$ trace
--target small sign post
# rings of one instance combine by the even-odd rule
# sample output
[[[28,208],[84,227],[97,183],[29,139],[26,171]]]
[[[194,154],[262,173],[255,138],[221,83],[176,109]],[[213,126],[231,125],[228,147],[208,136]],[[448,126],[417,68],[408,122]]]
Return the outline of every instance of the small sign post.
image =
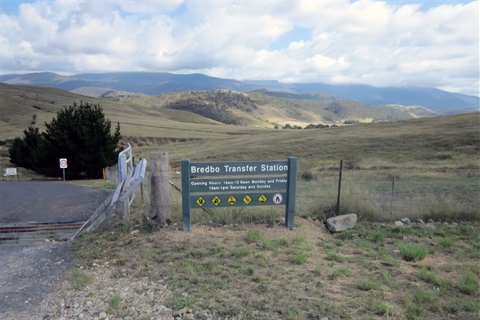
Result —
[[[6,177],[11,176],[15,176],[18,182],[17,168],[5,168],[5,171],[4,176]]]
[[[183,227],[184,231],[191,231],[191,209],[200,208],[235,207],[243,206],[286,205],[285,218],[285,228],[293,229],[294,221],[297,163],[296,157],[289,157],[288,160],[272,161],[236,162],[194,163],[186,159],[181,161],[182,177],[182,199]]]
[[[65,181],[65,169],[68,167],[67,162],[67,158],[60,158],[59,160],[60,168],[63,169],[63,181]]]

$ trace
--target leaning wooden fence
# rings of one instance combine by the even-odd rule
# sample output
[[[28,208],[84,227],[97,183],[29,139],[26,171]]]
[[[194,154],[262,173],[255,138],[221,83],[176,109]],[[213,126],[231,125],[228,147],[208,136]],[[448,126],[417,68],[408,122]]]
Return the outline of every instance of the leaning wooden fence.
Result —
[[[129,208],[133,201],[135,194],[135,190],[140,186],[142,186],[145,176],[147,160],[143,158],[135,167],[133,164],[132,152],[130,144],[128,144],[127,148],[120,153],[118,157],[118,162],[119,174],[118,172],[119,182],[114,191],[100,206],[77,233],[74,237],[78,236],[82,231],[90,232],[96,229],[105,221],[111,218],[118,207],[120,214],[123,219],[129,214]]]

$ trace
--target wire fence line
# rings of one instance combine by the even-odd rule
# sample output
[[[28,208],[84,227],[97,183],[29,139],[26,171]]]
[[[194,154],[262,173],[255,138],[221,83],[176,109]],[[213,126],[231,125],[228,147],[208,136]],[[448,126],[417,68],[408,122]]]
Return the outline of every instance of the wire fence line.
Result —
[[[392,221],[407,217],[411,219],[468,219],[472,220],[480,219],[480,170],[476,169],[386,169],[343,169],[339,180],[339,169],[329,169],[300,170],[297,175],[296,215],[308,217],[315,216],[330,216],[338,214],[357,213],[362,218],[377,221]],[[172,171],[170,182],[179,189],[181,175]],[[180,193],[172,188],[173,192]]]
[[[392,221],[407,217],[411,219],[421,218],[428,219],[428,217],[444,219],[475,219],[480,220],[480,169],[474,168],[452,168],[425,169],[397,168],[363,169],[347,163],[342,170],[341,181],[339,177],[340,169],[338,160],[326,164],[322,161],[322,168],[300,169],[297,173],[296,216],[329,216],[337,214],[356,213],[362,218],[378,221]],[[170,172],[170,182],[178,188],[171,187],[172,205],[177,207],[172,209],[172,217],[177,211],[180,220],[181,204],[181,175],[178,168]],[[145,204],[149,207],[149,179],[147,174],[145,178]],[[3,177],[3,178],[24,180],[20,169],[17,177]],[[214,209],[204,214],[211,215],[220,209]],[[259,206],[251,210],[262,210]],[[283,209],[280,209],[278,215],[282,215]],[[28,180],[32,179],[31,175]]]
[[[331,173],[335,170],[316,170],[299,173],[299,184],[304,192],[300,191],[297,200],[300,210],[309,210],[309,208],[302,208],[302,198],[309,197],[317,192],[318,210],[329,213],[343,213],[356,212],[371,219],[381,221],[390,221],[405,217],[414,218],[426,217],[450,219],[461,218],[480,219],[480,169],[394,169],[342,169],[340,180]],[[341,202],[338,207],[332,205],[335,191]],[[341,190],[337,190],[341,180]]]

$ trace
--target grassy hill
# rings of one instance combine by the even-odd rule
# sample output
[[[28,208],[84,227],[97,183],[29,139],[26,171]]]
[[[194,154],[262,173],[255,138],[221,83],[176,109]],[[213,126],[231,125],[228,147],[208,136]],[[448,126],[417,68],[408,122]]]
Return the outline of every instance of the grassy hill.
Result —
[[[187,111],[226,124],[269,127],[280,126],[287,124],[304,127],[310,124],[341,124],[346,121],[367,122],[391,121],[440,115],[432,110],[421,107],[409,107],[397,105],[367,105],[353,100],[339,99],[327,94],[289,94],[267,91],[254,91],[246,93],[242,93],[229,90],[210,90],[206,91],[190,91],[153,96],[143,96],[136,94],[120,94],[116,96],[110,90],[101,95],[113,95],[113,100],[120,101],[139,106],[153,105],[169,109]]]
[[[57,88],[70,91],[77,90],[84,94],[86,90],[91,91],[101,89],[108,91],[126,91],[151,95],[164,94],[182,91],[214,90],[223,89],[233,90],[239,92],[248,92],[254,90],[260,90],[273,92],[278,91],[287,96],[291,93],[302,95],[308,95],[313,92],[332,95],[344,99],[352,99],[367,104],[391,104],[424,106],[442,114],[463,113],[477,111],[479,104],[479,97],[448,92],[433,88],[409,87],[372,87],[367,85],[353,84],[338,85],[321,83],[283,83],[271,80],[246,80],[242,81],[212,77],[202,74],[175,74],[163,72],[117,72],[82,74],[64,76],[49,72],[0,75],[0,82],[19,85],[28,85]]]
[[[419,107],[408,107],[392,105],[367,105],[351,100],[340,100],[328,95],[297,95],[277,96],[263,92],[241,93],[227,90],[191,91],[152,96],[94,88],[95,90],[77,91],[86,94],[93,94],[99,97],[87,96],[53,88],[29,86],[14,86],[0,83],[0,120],[2,124],[0,131],[0,139],[10,139],[21,134],[29,124],[41,127],[55,115],[57,111],[77,101],[100,103],[104,108],[106,114],[114,122],[119,121],[127,126],[123,130],[128,132],[137,130],[129,127],[132,120],[132,125],[143,124],[147,125],[153,118],[160,122],[164,120],[204,124],[229,124],[272,128],[276,126],[282,127],[287,124],[304,127],[310,124],[341,124],[346,121],[367,122],[390,121],[438,115],[430,110]]]
[[[195,160],[238,160],[281,159],[291,156],[297,156],[303,168],[322,166],[322,162],[343,159],[353,160],[361,168],[394,167],[398,166],[421,168],[480,168],[478,156],[480,151],[479,113],[374,123],[321,129],[297,130],[271,129],[276,124],[288,123],[292,124],[324,123],[329,116],[339,122],[349,119],[374,120],[392,115],[379,106],[366,106],[350,100],[330,100],[327,96],[309,100],[274,97],[259,93],[240,93],[222,90],[176,93],[156,96],[116,96],[108,99],[83,96],[52,88],[13,86],[0,83],[0,141],[6,141],[22,135],[22,131],[29,125],[34,124],[43,129],[44,121],[50,121],[59,110],[75,101],[99,103],[103,106],[106,115],[113,123],[120,122],[124,141],[132,143],[136,156],[148,157],[149,151],[169,151],[171,162],[178,163],[183,157]],[[1,153],[6,156],[6,146]],[[224,123],[233,123],[242,125],[230,125]]]

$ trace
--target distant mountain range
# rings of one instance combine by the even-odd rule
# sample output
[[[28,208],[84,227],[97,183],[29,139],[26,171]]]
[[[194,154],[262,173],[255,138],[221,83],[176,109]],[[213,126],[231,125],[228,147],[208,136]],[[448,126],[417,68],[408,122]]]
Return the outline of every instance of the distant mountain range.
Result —
[[[442,114],[460,113],[478,111],[480,106],[480,97],[442,91],[434,88],[402,87],[388,87],[382,88],[363,85],[334,85],[319,83],[282,83],[272,80],[259,81],[249,80],[242,81],[212,77],[201,74],[184,74],[136,72],[90,73],[65,76],[48,72],[40,73],[16,74],[0,75],[0,82],[8,84],[38,86],[52,87],[83,94],[95,91],[94,96],[100,96],[102,92],[112,94],[112,92],[118,91],[149,95],[154,95],[186,91],[225,89],[241,92],[257,91],[263,94],[286,98],[303,99],[318,99],[318,93],[343,99],[351,99],[367,104],[381,105],[390,104],[409,106],[423,106]]]

